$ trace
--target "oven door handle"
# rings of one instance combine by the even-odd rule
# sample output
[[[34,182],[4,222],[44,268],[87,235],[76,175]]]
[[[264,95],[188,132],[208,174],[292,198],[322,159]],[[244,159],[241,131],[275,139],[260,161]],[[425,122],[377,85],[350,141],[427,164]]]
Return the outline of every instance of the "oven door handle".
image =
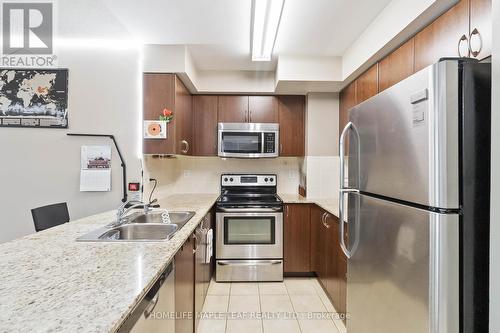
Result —
[[[249,260],[243,261],[220,261],[220,260],[216,262],[218,265],[225,266],[229,265],[236,266],[246,266],[267,265],[272,265],[281,264],[283,260],[263,260],[247,261]]]
[[[240,212],[244,213],[261,212],[281,212],[282,208],[275,207],[275,208],[270,207],[268,208],[231,208],[217,207],[218,210],[222,212]]]

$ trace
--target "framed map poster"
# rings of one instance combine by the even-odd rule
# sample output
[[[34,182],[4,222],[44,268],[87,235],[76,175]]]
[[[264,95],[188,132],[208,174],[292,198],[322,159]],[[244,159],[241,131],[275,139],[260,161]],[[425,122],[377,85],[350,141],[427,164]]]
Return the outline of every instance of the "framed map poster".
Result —
[[[68,101],[68,69],[24,69],[0,68],[0,127],[68,128],[68,122],[67,105]]]

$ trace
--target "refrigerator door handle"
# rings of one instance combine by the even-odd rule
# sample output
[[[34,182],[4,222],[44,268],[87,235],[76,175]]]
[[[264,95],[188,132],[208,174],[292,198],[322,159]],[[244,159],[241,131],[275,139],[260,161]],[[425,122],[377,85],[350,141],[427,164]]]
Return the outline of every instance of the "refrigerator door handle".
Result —
[[[358,181],[356,186],[359,186],[360,181],[359,177],[360,155],[360,151],[359,147],[360,143],[360,137],[357,129],[355,125],[350,121],[344,128],[340,137],[339,145],[340,165],[340,189],[345,189],[349,188],[349,184],[345,187],[345,170],[344,172],[345,164],[345,140],[347,133],[351,130],[355,133],[358,146],[357,152],[358,172]]]
[[[352,257],[358,246],[359,238],[358,236],[359,232],[359,196],[356,196],[356,209],[354,217],[354,224],[352,229],[351,227],[351,232],[350,236],[353,241],[353,246],[351,250],[349,250],[345,242],[344,233],[345,235],[344,228],[345,224],[350,222],[346,218],[344,211],[344,195],[350,193],[359,194],[359,190],[353,189],[340,189],[339,194],[339,240],[340,246],[344,254],[348,259]]]
[[[360,138],[359,133],[353,122],[349,122],[344,128],[340,137],[339,147],[340,163],[340,178],[339,201],[339,220],[340,226],[339,230],[340,246],[345,255],[348,259],[351,258],[358,245],[359,239],[358,234],[359,236],[359,196],[356,196],[356,213],[354,217],[355,224],[354,227],[354,231],[350,237],[354,240],[353,247],[350,251],[345,243],[344,232],[344,225],[349,222],[344,220],[345,216],[344,211],[344,194],[354,193],[359,194],[359,190],[351,188],[345,186],[345,171],[344,173],[345,164],[344,160],[345,156],[345,138],[350,129],[356,134],[356,144],[358,145],[357,149],[358,177],[356,186],[359,186],[360,182],[360,178],[359,174],[360,168]]]

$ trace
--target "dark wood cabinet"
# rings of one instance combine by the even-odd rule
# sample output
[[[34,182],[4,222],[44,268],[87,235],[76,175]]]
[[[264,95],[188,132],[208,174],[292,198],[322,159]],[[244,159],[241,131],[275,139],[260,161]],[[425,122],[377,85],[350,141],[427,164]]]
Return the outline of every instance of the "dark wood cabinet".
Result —
[[[462,0],[438,18],[415,36],[415,71],[418,71],[436,62],[443,57],[449,57],[468,56],[467,46],[469,35],[469,0]],[[462,55],[458,54],[458,48],[464,49]],[[465,45],[460,46],[462,43]]]
[[[340,93],[339,98],[339,136],[340,136],[344,128],[347,124],[349,120],[349,110],[356,105],[356,82],[354,81],[343,89]]]
[[[414,72],[414,39],[412,38],[382,60],[379,63],[379,90],[380,92],[390,87],[413,74]]]
[[[233,122],[237,123],[248,122],[248,103],[249,101],[248,96],[229,96],[223,95],[218,97],[218,122]]]
[[[167,124],[167,139],[143,139],[143,150],[144,154],[181,154],[190,155],[192,151],[192,125],[193,121],[192,116],[192,96],[184,85],[175,74],[155,73],[145,73],[143,76],[143,116],[144,120],[158,120],[164,108],[174,111],[174,117],[172,121]]]
[[[378,93],[378,63],[371,67],[359,77],[356,81],[356,105],[375,95]]]
[[[175,264],[175,309],[176,313],[191,314],[191,317],[187,316],[183,318],[176,318],[175,323],[175,333],[194,333],[194,319],[192,315],[194,311],[194,294],[195,278],[194,251],[194,239],[191,235],[182,247],[177,253],[174,258]]]
[[[195,247],[194,251],[195,261],[195,267],[194,271],[195,277],[195,283],[194,306],[196,315],[194,320],[195,326],[195,333],[199,323],[199,315],[202,311],[204,302],[207,295],[209,285],[211,277],[211,262],[207,263],[206,261],[207,249],[206,234],[211,227],[212,217],[210,211],[202,220],[194,232],[195,238]]]
[[[472,52],[471,56],[472,56],[478,59],[483,59],[491,55],[492,33],[492,0],[470,0],[470,39],[471,51],[479,52],[477,54]]]
[[[174,111],[175,107],[175,74],[151,73],[145,73],[143,76],[143,116],[144,120],[158,120],[164,108],[167,108]],[[168,137],[164,140],[152,139],[143,139],[143,150],[144,154],[171,154],[175,153],[175,140],[172,134],[174,130],[175,121],[171,121],[167,126]]]
[[[311,222],[310,220],[311,228],[311,270],[315,273],[335,308],[340,313],[345,313],[346,305],[346,294],[347,282],[346,278],[347,260],[340,247],[339,236],[339,222],[338,218],[319,207],[315,205],[310,208]]]
[[[286,204],[284,208],[285,209],[284,216],[284,273],[305,273],[311,271],[310,266],[310,206],[307,204]]]
[[[278,101],[278,108],[279,114],[280,135],[279,156],[305,156],[305,96],[291,96],[279,96]]]
[[[193,150],[193,155],[198,156],[217,156],[217,128],[218,118],[217,114],[218,110],[218,96],[214,95],[195,95],[193,98],[193,142],[194,145]]]
[[[249,117],[248,115],[249,122],[256,123],[278,123],[278,102],[277,97],[273,96],[249,96]]]
[[[174,118],[176,122],[175,126],[176,148],[175,153],[185,155],[192,155],[193,149],[193,119],[192,96],[188,90],[179,78],[175,75],[175,103]]]

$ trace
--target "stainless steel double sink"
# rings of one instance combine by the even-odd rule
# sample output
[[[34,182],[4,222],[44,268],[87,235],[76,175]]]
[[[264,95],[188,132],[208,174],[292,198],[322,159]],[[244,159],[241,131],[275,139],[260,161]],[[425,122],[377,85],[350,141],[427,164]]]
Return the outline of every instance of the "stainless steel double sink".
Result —
[[[78,238],[77,241],[89,241],[93,242],[106,241],[116,242],[117,241],[162,241],[171,239],[175,233],[183,227],[195,214],[195,212],[189,211],[173,211],[168,213],[170,219],[166,221],[165,210],[158,210],[146,213],[142,212],[135,212],[125,217],[124,223],[118,226],[106,226],[88,233]]]

